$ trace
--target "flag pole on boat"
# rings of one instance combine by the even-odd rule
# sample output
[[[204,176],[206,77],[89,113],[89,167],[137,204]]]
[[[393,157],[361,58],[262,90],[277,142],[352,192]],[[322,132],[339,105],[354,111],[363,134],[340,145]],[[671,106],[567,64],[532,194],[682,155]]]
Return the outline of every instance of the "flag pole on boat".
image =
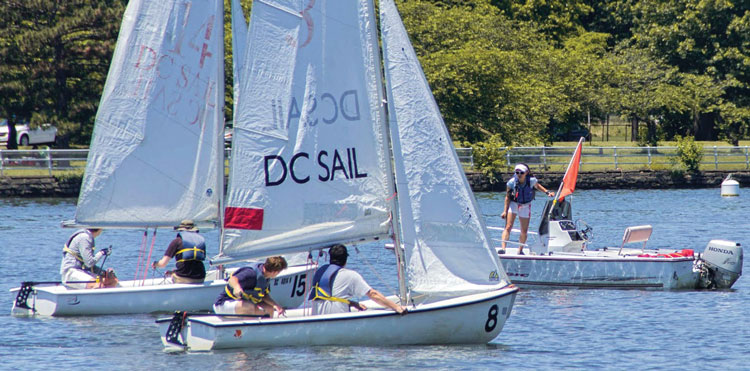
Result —
[[[545,247],[548,247],[548,239],[543,236],[548,234],[548,231],[542,234],[542,226],[546,224],[554,209],[559,200],[574,192],[577,180],[582,153],[582,145],[585,138],[581,137],[572,156],[562,180],[552,202],[551,206],[546,210],[540,223],[539,234],[541,239],[544,243]]]

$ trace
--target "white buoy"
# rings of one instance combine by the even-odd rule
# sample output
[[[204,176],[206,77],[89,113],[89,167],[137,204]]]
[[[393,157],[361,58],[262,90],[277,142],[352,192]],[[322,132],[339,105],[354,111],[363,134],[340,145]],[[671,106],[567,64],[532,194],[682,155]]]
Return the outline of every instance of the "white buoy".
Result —
[[[725,180],[721,184],[721,196],[726,197],[739,196],[739,182],[731,178],[732,174],[729,174]]]

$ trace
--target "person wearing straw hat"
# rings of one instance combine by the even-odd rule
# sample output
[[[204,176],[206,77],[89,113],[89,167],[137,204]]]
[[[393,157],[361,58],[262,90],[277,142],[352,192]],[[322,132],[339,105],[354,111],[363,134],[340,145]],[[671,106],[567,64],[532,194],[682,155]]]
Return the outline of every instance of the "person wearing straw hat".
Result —
[[[168,273],[171,278],[173,283],[183,283],[194,284],[203,282],[206,275],[205,267],[203,262],[206,256],[206,251],[205,240],[192,220],[184,220],[175,228],[178,232],[176,237],[171,241],[163,257],[159,260],[152,263],[153,269],[165,267],[173,257],[176,261],[176,270]]]
[[[531,175],[528,165],[520,163],[515,166],[514,175],[506,184],[506,195],[504,203],[504,207],[501,218],[506,220],[506,225],[502,233],[502,245],[499,254],[504,254],[506,249],[506,245],[515,221],[515,216],[518,215],[521,226],[521,230],[519,242],[518,254],[523,255],[523,245],[526,243],[529,223],[531,214],[531,203],[535,196],[535,190],[540,190],[552,198],[555,194],[541,185],[536,178]]]

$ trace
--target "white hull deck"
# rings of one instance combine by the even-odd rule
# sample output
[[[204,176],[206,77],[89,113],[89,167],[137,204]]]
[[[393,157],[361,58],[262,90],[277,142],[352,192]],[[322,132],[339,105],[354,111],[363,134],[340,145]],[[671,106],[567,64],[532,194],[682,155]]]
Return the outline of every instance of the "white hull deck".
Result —
[[[413,344],[477,344],[486,343],[498,336],[511,312],[518,288],[512,285],[494,291],[410,306],[408,314],[400,315],[392,311],[380,309],[374,302],[362,302],[369,307],[367,311],[304,317],[304,309],[287,311],[287,317],[268,319],[231,316],[190,316],[185,318],[178,314],[171,318],[157,320],[165,347],[197,351],[230,348],[329,345],[390,345]],[[174,335],[171,339],[167,339],[167,333]]]
[[[201,284],[173,284],[167,282],[162,278],[133,281],[120,281],[119,287],[95,289],[70,289],[60,284],[43,284],[31,286],[26,301],[27,308],[18,305],[18,292],[24,288],[10,289],[15,299],[11,314],[17,316],[43,315],[48,316],[74,316],[171,312],[179,310],[188,311],[210,311],[217,297],[226,284],[225,279],[217,279],[217,271],[209,271],[205,282]],[[296,308],[302,304],[307,286],[316,267],[301,265],[289,267],[272,282],[271,291],[273,297],[281,305],[288,308]]]
[[[499,255],[502,264],[512,282],[522,287],[568,287],[591,288],[634,288],[657,289],[699,289],[700,272],[695,266],[696,260],[694,256],[684,257],[637,257],[644,254],[641,249],[623,249],[623,255],[618,254],[618,249],[583,251],[579,253],[570,253],[556,252],[551,255],[533,255],[525,248],[525,255],[516,255],[516,248],[509,248],[505,254]],[[646,254],[655,256],[658,252],[646,250]]]

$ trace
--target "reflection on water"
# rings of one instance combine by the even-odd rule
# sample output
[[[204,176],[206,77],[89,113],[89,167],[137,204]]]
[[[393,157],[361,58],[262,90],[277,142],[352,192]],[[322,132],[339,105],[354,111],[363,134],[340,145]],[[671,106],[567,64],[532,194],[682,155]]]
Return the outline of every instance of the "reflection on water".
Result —
[[[74,199],[0,200],[0,291],[0,328],[4,330],[0,353],[4,369],[82,368],[96,366],[119,370],[146,369],[390,369],[408,367],[444,369],[556,369],[565,368],[668,369],[705,367],[715,369],[742,369],[750,362],[746,347],[750,342],[750,333],[744,323],[750,316],[750,278],[741,277],[732,291],[673,291],[544,289],[520,291],[512,314],[500,336],[488,345],[444,346],[319,347],[225,350],[203,353],[164,353],[153,315],[107,316],[80,318],[16,318],[8,316],[13,298],[7,291],[24,280],[58,280],[62,245],[72,231],[60,228],[60,221],[74,217]],[[718,188],[702,190],[577,191],[572,197],[574,218],[585,220],[595,230],[594,246],[618,245],[626,226],[646,224],[654,225],[650,247],[693,248],[701,252],[710,239],[722,238],[750,244],[750,214],[746,210],[747,189],[741,189],[741,197],[720,198]],[[371,245],[361,247],[349,260],[377,290],[391,294],[396,286],[392,253]],[[134,276],[143,231],[107,230],[97,241],[98,247],[113,245],[114,253],[106,263],[125,278]],[[483,193],[476,196],[489,225],[502,225],[503,193]],[[158,233],[151,256],[161,256],[174,234],[169,231]],[[545,197],[540,194],[533,206],[531,228],[535,230]],[[218,232],[205,230],[210,255],[218,251]]]

